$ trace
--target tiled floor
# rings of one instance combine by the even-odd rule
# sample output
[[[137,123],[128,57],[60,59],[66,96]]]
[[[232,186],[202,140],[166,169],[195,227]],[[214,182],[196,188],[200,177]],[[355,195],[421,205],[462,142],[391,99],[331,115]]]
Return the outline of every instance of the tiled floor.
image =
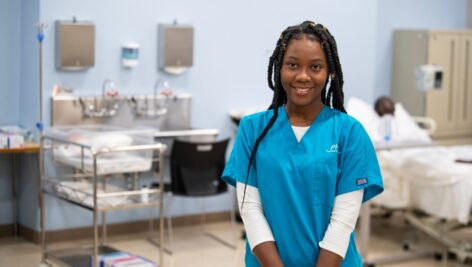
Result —
[[[204,235],[200,227],[177,227],[174,231],[175,236],[174,251],[173,255],[165,254],[164,261],[166,267],[186,267],[190,266],[215,267],[244,267],[243,259],[244,255],[244,241],[236,239],[237,246],[236,250],[231,249]],[[2,238],[0,242],[0,267],[26,267],[39,266],[40,256],[40,247],[19,238]],[[411,229],[403,225],[394,227],[382,220],[374,219],[374,227],[371,239],[370,258],[377,258],[383,256],[390,256],[401,251],[401,241]],[[158,262],[158,248],[146,240],[145,234],[136,235],[118,236],[109,238],[109,244],[115,248],[137,254]],[[430,258],[394,264],[378,265],[389,267],[439,267],[448,266],[453,267],[470,266],[451,261],[443,263]],[[226,240],[232,240],[230,223],[214,223],[207,225],[207,229],[212,233],[222,237]],[[74,242],[65,242],[53,244],[48,248],[65,248],[73,246],[90,244],[90,240],[81,240]],[[434,246],[434,242],[427,239],[421,238],[419,242]],[[242,226],[238,224],[237,235],[239,236]]]

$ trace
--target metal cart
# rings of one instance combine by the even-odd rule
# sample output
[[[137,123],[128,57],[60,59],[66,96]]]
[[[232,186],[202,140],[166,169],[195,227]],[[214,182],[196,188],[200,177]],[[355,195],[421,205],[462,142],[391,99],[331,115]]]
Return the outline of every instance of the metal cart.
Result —
[[[39,201],[40,209],[40,233],[42,262],[48,265],[52,261],[62,266],[82,267],[87,266],[99,266],[99,255],[117,251],[106,245],[107,228],[106,223],[106,215],[107,211],[141,208],[158,208],[160,215],[164,214],[163,209],[163,202],[164,196],[163,187],[141,189],[139,179],[139,170],[134,170],[132,176],[127,172],[116,171],[115,173],[101,169],[99,165],[110,161],[110,155],[119,155],[112,157],[119,159],[122,155],[146,153],[152,157],[151,161],[156,161],[159,165],[159,173],[150,178],[161,185],[164,185],[164,157],[166,145],[159,143],[155,143],[152,134],[150,143],[136,141],[125,146],[105,147],[98,148],[88,144],[69,138],[65,135],[50,134],[46,132],[41,140],[40,161]],[[84,208],[93,212],[93,244],[92,248],[55,251],[49,251],[46,246],[45,213],[45,207],[44,202],[45,194],[52,196],[67,202]],[[51,163],[60,162],[57,155],[61,147],[73,148],[79,158],[76,165],[72,165],[74,171],[70,173],[49,175],[46,174],[45,158],[48,157],[52,159]],[[164,223],[164,216],[159,216],[159,266],[163,267]],[[101,214],[102,237],[99,241],[99,213]],[[130,176],[133,182],[132,187],[123,180],[129,180]],[[125,172],[128,179],[123,179]],[[151,225],[154,218],[150,218]]]

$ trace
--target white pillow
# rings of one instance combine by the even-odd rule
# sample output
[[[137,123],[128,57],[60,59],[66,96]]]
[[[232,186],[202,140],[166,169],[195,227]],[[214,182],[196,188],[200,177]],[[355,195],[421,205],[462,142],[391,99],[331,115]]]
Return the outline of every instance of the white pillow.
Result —
[[[126,134],[122,133],[111,133],[91,134],[78,130],[73,130],[69,136],[69,140],[77,143],[93,147],[93,148],[98,150],[108,148],[112,149],[118,147],[123,146],[127,146],[131,145],[133,141],[132,137]],[[82,152],[80,147],[75,145],[60,145],[55,152],[62,156],[67,157],[81,157]],[[84,149],[84,157],[91,157],[92,155],[90,149]],[[105,156],[116,156],[121,155],[118,153],[114,153],[110,154],[105,154]]]
[[[395,141],[404,142],[418,142],[431,143],[432,141],[430,137],[426,131],[420,128],[413,118],[404,108],[401,103],[395,103],[395,112],[394,121],[396,130],[393,136]]]
[[[93,147],[99,149],[106,148],[110,148],[110,149],[122,146],[128,146],[132,144],[133,138],[128,135],[121,133],[101,133],[103,134],[98,134],[91,138],[91,143]]]
[[[373,106],[362,100],[354,97],[351,97],[348,101],[346,105],[346,110],[348,114],[358,120],[363,126],[372,140],[382,140],[378,130],[380,121],[378,116],[373,108]]]

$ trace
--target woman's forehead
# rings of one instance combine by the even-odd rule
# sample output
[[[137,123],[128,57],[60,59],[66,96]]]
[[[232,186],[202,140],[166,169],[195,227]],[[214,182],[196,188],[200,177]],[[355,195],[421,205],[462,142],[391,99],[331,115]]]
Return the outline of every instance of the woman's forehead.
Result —
[[[303,38],[299,39],[292,39],[289,43],[286,49],[285,54],[286,58],[288,56],[300,55],[314,57],[323,57],[324,59],[324,52],[319,42],[315,40],[313,40],[306,38]]]

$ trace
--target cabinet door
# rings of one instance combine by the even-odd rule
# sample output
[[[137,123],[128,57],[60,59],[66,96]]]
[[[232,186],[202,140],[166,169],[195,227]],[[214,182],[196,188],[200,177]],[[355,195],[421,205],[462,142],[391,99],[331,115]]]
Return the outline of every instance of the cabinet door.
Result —
[[[457,114],[457,126],[458,130],[467,131],[472,131],[472,33],[467,34],[462,34],[460,41],[460,50],[461,54],[460,61],[460,73],[457,87],[459,90],[459,98]]]
[[[435,136],[446,136],[454,133],[455,124],[455,110],[454,106],[457,98],[459,97],[456,90],[458,62],[459,50],[458,46],[459,42],[459,37],[457,34],[437,33],[431,33],[429,42],[428,57],[428,63],[442,66],[444,70],[442,88],[440,89],[427,92],[426,103],[426,114],[436,120],[437,124],[437,130]]]

